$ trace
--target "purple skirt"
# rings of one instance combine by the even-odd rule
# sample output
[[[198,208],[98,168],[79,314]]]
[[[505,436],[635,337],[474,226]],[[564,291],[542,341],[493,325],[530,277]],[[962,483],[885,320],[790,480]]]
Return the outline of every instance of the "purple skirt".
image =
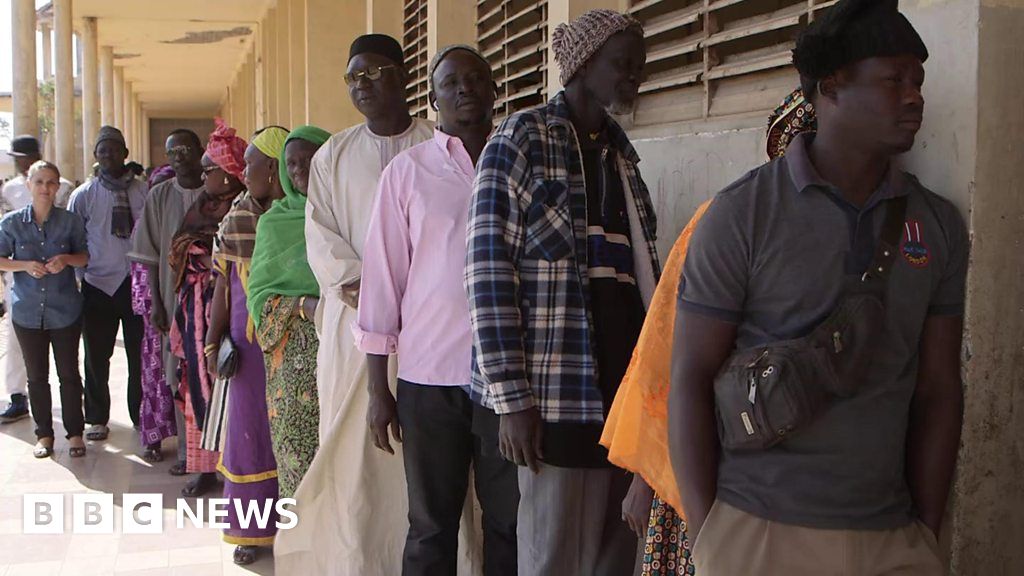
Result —
[[[263,354],[256,341],[249,342],[246,334],[249,316],[246,305],[246,297],[234,265],[230,266],[231,336],[239,355],[238,370],[228,383],[227,428],[219,471],[225,476],[224,497],[239,500],[243,509],[252,506],[263,512],[265,506],[273,507],[278,495],[277,469],[271,442],[266,400],[266,379]],[[236,545],[271,546],[276,530],[277,513],[272,511],[266,529],[259,529],[254,522],[247,529],[240,526],[233,500],[229,508],[228,521],[231,528],[224,530],[224,541]]]
[[[141,358],[142,370],[141,379],[142,397],[140,411],[140,441],[143,446],[160,443],[163,439],[177,435],[172,394],[165,378],[161,345],[161,335],[151,322],[152,302],[148,285],[148,272],[143,264],[132,262],[131,267],[132,289],[131,294],[133,311],[143,317],[144,331],[141,347]]]

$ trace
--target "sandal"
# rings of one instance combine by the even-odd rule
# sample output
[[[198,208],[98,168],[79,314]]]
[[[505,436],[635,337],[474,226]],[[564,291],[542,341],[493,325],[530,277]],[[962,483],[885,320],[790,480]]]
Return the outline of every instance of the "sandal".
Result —
[[[69,449],[69,454],[71,458],[77,458],[84,457],[86,453],[86,446],[85,446],[81,436],[76,436],[69,439],[72,445]]]
[[[258,551],[258,547],[254,546],[246,546],[240,545],[235,548],[233,555],[233,562],[237,565],[250,565],[256,561]]]
[[[155,463],[163,461],[163,457],[161,447],[159,443],[146,446],[142,457],[146,462]]]
[[[98,441],[107,440],[109,433],[109,429],[106,425],[98,424],[93,424],[85,434],[86,439],[93,441]]]
[[[171,476],[184,476],[188,474],[187,470],[187,466],[185,462],[179,462],[171,466],[168,472]]]
[[[47,458],[53,455],[53,444],[54,440],[51,436],[50,438],[39,438],[33,450],[33,456],[38,459]]]
[[[216,473],[200,473],[195,478],[188,482],[181,492],[182,497],[199,497],[205,494],[213,487],[216,482]]]

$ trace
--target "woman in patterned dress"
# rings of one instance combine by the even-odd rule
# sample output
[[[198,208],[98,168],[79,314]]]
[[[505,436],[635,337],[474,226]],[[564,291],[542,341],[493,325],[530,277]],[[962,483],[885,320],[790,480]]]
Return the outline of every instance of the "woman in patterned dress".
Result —
[[[279,162],[281,183],[285,193],[259,221],[249,283],[249,311],[256,324],[257,338],[264,352],[267,377],[267,401],[272,443],[277,464],[280,498],[291,498],[318,450],[319,403],[316,380],[316,360],[319,343],[313,322],[320,289],[307,261],[304,228],[310,161],[317,150],[331,135],[313,126],[303,126],[290,132]]]
[[[171,349],[182,361],[179,365],[179,394],[186,427],[187,473],[198,473],[182,490],[182,496],[195,497],[202,495],[215,483],[219,452],[202,449],[201,438],[214,385],[206,369],[205,357],[210,351],[205,344],[210,304],[214,293],[212,255],[214,238],[220,223],[231,207],[234,200],[244,189],[242,182],[243,158],[247,143],[235,135],[235,130],[218,121],[218,127],[211,135],[202,162],[206,188],[188,211],[171,244],[170,264],[176,276],[177,305],[170,333]]]

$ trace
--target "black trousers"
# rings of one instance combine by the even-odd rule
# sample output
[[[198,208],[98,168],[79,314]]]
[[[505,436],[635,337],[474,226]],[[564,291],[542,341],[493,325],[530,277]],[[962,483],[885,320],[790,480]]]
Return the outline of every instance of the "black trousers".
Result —
[[[118,326],[122,328],[128,367],[128,409],[133,424],[138,424],[141,401],[141,344],[144,327],[142,318],[134,313],[131,303],[131,280],[129,276],[121,285],[112,297],[87,282],[82,281],[82,292],[84,299],[83,324],[83,334],[85,357],[85,418],[87,423],[105,425],[109,422],[111,402],[109,387],[110,365],[116,341]]]
[[[71,326],[54,330],[25,328],[14,324],[14,330],[23,354],[27,373],[30,410],[36,425],[36,438],[50,438],[54,437],[52,410],[52,399],[49,381],[49,360],[51,344],[59,379],[62,417],[67,438],[83,435],[84,425],[82,401],[83,386],[78,367],[78,349],[82,323],[77,319]]]
[[[494,450],[484,450],[481,438],[472,433],[474,405],[463,390],[457,387],[424,386],[398,380],[397,408],[403,435],[403,457],[407,477],[410,526],[403,557],[403,576],[455,576],[460,523],[469,483],[471,463],[474,471],[476,492],[483,512],[484,550],[484,575],[517,575],[516,531],[519,497],[517,466],[505,460]]]

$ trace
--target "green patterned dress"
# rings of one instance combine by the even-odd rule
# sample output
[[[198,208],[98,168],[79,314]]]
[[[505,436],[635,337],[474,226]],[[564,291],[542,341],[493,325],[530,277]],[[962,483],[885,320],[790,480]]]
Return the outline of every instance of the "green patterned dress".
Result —
[[[277,466],[280,498],[291,498],[309,467],[318,448],[319,405],[316,378],[316,361],[318,349],[318,340],[312,321],[303,319],[295,313],[298,297],[270,297],[263,308],[257,336],[264,353],[267,377],[267,402],[272,444]]]

